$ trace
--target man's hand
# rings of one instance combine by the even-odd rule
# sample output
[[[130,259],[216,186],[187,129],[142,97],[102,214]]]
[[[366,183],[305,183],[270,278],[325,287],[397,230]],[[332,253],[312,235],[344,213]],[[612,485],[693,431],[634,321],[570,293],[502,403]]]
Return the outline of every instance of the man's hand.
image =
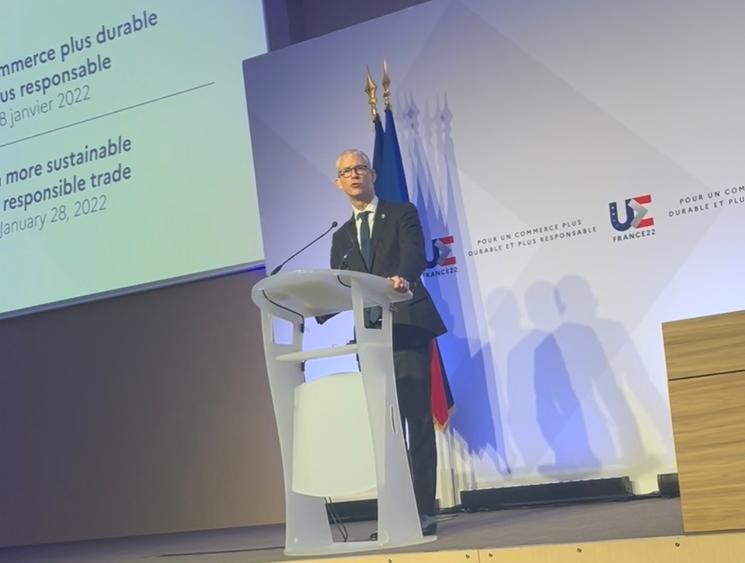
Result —
[[[398,276],[394,276],[387,278],[393,283],[393,289],[401,293],[406,293],[409,289],[409,284],[408,280],[402,277]]]

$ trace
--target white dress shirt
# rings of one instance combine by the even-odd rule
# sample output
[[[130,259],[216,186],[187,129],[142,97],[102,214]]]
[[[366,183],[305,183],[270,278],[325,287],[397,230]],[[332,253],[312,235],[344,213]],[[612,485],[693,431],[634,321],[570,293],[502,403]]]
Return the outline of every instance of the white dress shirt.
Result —
[[[361,248],[360,231],[359,223],[360,219],[359,216],[361,213],[369,211],[370,213],[367,217],[371,239],[375,220],[375,214],[378,203],[378,197],[374,196],[370,203],[363,209],[358,211],[355,207],[353,210],[358,244]]]

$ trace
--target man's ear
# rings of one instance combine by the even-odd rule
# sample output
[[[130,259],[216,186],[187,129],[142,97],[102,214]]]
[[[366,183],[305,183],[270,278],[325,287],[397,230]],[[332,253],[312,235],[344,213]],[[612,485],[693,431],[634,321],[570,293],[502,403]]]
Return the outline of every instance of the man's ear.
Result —
[[[375,182],[377,176],[375,170],[371,168],[370,170],[373,183]]]

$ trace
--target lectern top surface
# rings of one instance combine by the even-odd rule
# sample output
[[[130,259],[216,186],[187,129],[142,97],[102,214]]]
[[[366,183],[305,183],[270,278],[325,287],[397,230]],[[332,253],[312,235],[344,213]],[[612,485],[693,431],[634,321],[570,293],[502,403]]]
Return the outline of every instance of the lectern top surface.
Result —
[[[256,284],[252,291],[252,299],[260,308],[270,304],[282,306],[306,317],[326,315],[352,309],[352,284],[356,285],[364,296],[366,305],[385,305],[410,299],[412,292],[400,293],[394,290],[388,279],[366,273],[343,270],[321,269],[317,270],[299,270],[268,277]]]

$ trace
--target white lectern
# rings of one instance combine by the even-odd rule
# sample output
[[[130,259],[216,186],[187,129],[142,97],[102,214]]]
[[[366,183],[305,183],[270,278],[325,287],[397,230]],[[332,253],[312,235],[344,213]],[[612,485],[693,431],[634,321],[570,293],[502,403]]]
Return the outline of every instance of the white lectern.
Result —
[[[337,270],[309,270],[275,275],[255,284],[251,298],[261,308],[264,348],[282,455],[286,506],[286,534],[285,555],[339,554],[404,546],[434,541],[435,536],[426,537],[422,534],[413,491],[397,400],[392,357],[392,324],[390,310],[398,302],[410,299],[412,295],[395,292],[387,279],[365,273]],[[302,388],[316,384],[304,382],[303,363],[315,359],[357,353],[361,373],[330,375],[341,383],[335,386],[342,395],[349,388],[350,376],[359,378],[369,423],[361,430],[360,443],[371,443],[375,469],[372,485],[377,488],[378,508],[378,541],[333,542],[323,497],[339,493],[310,485],[307,477],[299,480],[297,458],[310,445],[300,443],[305,436],[296,419]],[[333,314],[353,309],[356,343],[303,351],[302,343],[305,318]],[[286,319],[293,324],[292,342],[287,344],[274,342],[274,317]],[[382,329],[369,329],[364,327],[364,307],[382,306]],[[343,452],[349,442],[322,444]],[[346,420],[337,420],[337,427],[347,429],[351,426]],[[336,396],[333,402],[344,402],[349,398]]]

